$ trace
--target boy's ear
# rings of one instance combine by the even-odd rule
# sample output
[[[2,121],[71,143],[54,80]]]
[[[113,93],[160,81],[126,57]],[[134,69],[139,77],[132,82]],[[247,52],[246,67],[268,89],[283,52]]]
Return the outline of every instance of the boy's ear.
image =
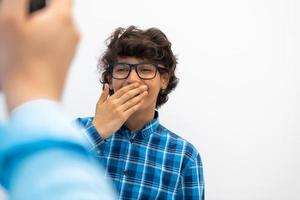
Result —
[[[109,86],[109,89],[112,90],[113,90],[112,81],[112,77],[109,73],[107,77],[107,78]]]
[[[161,89],[166,89],[169,83],[170,77],[169,73],[164,73],[162,74],[161,75]]]

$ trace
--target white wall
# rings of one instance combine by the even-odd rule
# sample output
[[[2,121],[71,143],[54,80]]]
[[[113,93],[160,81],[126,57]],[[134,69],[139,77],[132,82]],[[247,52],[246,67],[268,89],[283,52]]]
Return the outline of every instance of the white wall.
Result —
[[[204,164],[207,200],[300,200],[300,163],[299,159],[300,147],[300,69],[300,35],[300,0],[214,0],[206,1],[142,0],[122,1],[76,0],[75,11],[82,34],[82,41],[71,71],[65,93],[64,102],[66,109],[74,116],[88,116],[94,113],[95,104],[101,92],[101,87],[97,81],[96,63],[99,56],[105,48],[104,41],[115,28],[121,26],[136,25],[142,28],[157,27],[165,32],[173,44],[173,49],[179,56],[178,74],[181,83],[170,97],[170,101],[160,110],[161,123],[193,143],[201,153]]]

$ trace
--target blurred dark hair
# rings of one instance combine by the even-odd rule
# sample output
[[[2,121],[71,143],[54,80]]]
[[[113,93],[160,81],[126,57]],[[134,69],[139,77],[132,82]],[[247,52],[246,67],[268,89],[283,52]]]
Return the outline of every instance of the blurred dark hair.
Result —
[[[160,30],[156,28],[151,28],[144,30],[142,30],[134,26],[131,26],[127,28],[117,28],[107,40],[107,48],[103,55],[100,59],[98,63],[98,69],[102,74],[100,82],[105,83],[110,83],[112,77],[111,73],[112,71],[112,67],[117,61],[117,57],[134,57],[148,60],[157,64],[161,64],[168,69],[164,73],[169,73],[169,77],[170,77],[168,85],[165,89],[160,91],[157,100],[156,104],[156,108],[158,108],[162,105],[168,101],[168,94],[177,86],[179,79],[175,75],[175,71],[177,62],[177,58],[173,53],[171,49],[171,44],[164,33]],[[114,94],[112,90],[110,90],[110,94]]]

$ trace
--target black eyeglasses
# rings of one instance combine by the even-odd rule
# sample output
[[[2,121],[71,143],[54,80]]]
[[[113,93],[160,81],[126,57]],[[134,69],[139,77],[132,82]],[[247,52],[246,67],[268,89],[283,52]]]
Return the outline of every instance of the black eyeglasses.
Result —
[[[126,79],[128,78],[131,72],[132,68],[135,68],[135,70],[137,74],[139,77],[140,78],[144,80],[149,80],[155,78],[158,70],[161,74],[163,72],[167,72],[166,68],[159,67],[157,64],[149,63],[130,64],[124,63],[116,63],[112,68],[112,77],[115,79],[120,79],[118,80]]]

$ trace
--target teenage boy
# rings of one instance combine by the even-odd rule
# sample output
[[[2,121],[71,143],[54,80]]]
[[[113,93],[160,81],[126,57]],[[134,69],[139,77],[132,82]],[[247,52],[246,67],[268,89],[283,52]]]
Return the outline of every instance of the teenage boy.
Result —
[[[119,194],[120,199],[204,199],[204,191],[203,170],[200,155],[193,145],[160,124],[157,109],[167,102],[169,93],[175,88],[178,82],[175,72],[177,61],[171,49],[171,44],[164,33],[156,28],[142,30],[130,25],[130,27],[116,29],[108,40],[107,49],[99,62],[99,69],[102,73],[101,80],[104,84],[103,92],[97,104],[95,116],[87,118],[78,118],[78,122],[83,125],[97,152],[97,156],[106,170],[106,176],[110,178]]]
[[[61,107],[60,101],[66,76],[77,47],[79,36],[72,12],[72,0],[51,0],[46,8],[30,15],[28,11],[30,0],[0,0],[0,91],[5,95],[6,101],[5,105],[9,112],[9,120],[4,124],[0,123],[0,183],[7,193],[7,199],[14,200],[50,200],[74,200],[81,199],[88,200],[103,199],[108,200],[115,199],[114,194],[107,185],[107,181],[104,182],[102,170],[99,164],[89,150],[89,143],[79,130],[71,126],[70,119]]]

